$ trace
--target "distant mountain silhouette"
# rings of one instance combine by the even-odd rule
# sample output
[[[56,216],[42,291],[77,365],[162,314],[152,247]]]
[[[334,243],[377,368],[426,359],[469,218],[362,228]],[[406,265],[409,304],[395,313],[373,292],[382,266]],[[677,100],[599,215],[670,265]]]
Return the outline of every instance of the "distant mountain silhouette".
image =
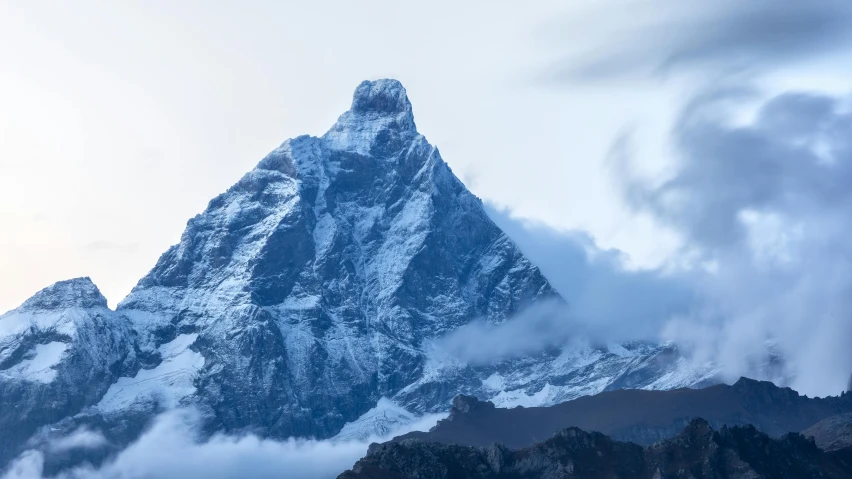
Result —
[[[400,437],[396,441],[413,438],[437,443],[484,447],[496,442],[514,448],[525,447],[548,438],[558,431],[571,427],[600,432],[617,439],[646,445],[674,436],[695,417],[705,418],[713,428],[750,424],[771,436],[777,437],[788,432],[799,432],[828,417],[852,412],[852,393],[843,393],[840,397],[810,398],[800,395],[792,389],[778,387],[770,382],[742,378],[732,385],[716,385],[701,389],[680,389],[667,391],[625,390],[608,391],[547,407],[503,409],[468,396],[456,396],[449,418],[441,421],[430,432],[413,432]]]

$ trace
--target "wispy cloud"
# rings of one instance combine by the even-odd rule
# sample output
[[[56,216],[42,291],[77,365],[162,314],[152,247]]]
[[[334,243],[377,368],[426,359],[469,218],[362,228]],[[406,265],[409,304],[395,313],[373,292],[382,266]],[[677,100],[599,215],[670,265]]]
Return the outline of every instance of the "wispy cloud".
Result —
[[[852,246],[847,235],[852,229],[852,143],[848,134],[852,129],[852,117],[846,108],[847,99],[812,93],[786,93],[767,98],[750,97],[741,90],[713,90],[694,97],[676,121],[672,136],[679,163],[673,174],[662,182],[648,182],[631,175],[630,149],[619,149],[619,180],[628,203],[638,211],[650,213],[662,223],[678,231],[709,268],[684,277],[698,290],[700,301],[693,305],[691,313],[669,322],[663,335],[721,362],[732,376],[745,373],[759,361],[768,361],[767,343],[783,356],[793,387],[806,393],[823,395],[844,391],[852,368],[852,350],[847,343],[852,334]],[[750,122],[735,122],[738,107],[746,97],[760,105]]]
[[[492,208],[489,213],[543,272],[568,302],[568,308],[535,307],[497,328],[476,322],[448,336],[440,346],[469,362],[480,363],[495,359],[535,353],[584,335],[603,342],[653,338],[673,341],[699,361],[716,360],[731,381],[745,374],[788,384],[805,394],[832,395],[848,388],[852,359],[848,340],[852,335],[852,246],[847,237],[852,228],[852,180],[851,99],[810,92],[789,92],[768,96],[746,84],[742,86],[704,89],[683,106],[671,129],[671,142],[677,162],[667,177],[650,179],[637,174],[629,135],[618,140],[612,151],[612,173],[626,204],[636,212],[647,215],[682,238],[683,249],[677,255],[687,267],[645,271],[626,270],[619,251],[602,251],[583,233],[559,231],[512,217],[510,213]]]
[[[91,430],[86,428],[80,428],[66,436],[49,443],[48,447],[51,452],[65,452],[80,449],[97,449],[101,448],[107,444],[107,440],[100,432]]]
[[[847,343],[852,334],[852,247],[847,235],[852,228],[852,139],[852,99],[815,92],[819,84],[805,91],[779,91],[772,81],[792,72],[800,85],[812,64],[844,57],[852,44],[852,3],[844,0],[736,1],[614,0],[565,22],[558,38],[566,54],[546,67],[546,79],[560,83],[615,80],[672,90],[674,84],[657,81],[675,78],[690,94],[671,119],[670,151],[673,167],[664,177],[648,178],[638,163],[648,153],[632,149],[647,132],[639,128],[613,142],[610,170],[627,207],[678,235],[683,247],[676,255],[677,264],[689,267],[629,280],[626,290],[680,299],[680,307],[635,320],[610,312],[629,331],[644,323],[699,358],[719,361],[730,378],[764,373],[807,394],[835,394],[849,387],[852,352]],[[618,272],[602,282],[601,290],[613,291],[620,278],[631,277]],[[641,304],[642,293],[623,297]],[[560,271],[547,273],[559,282]],[[767,84],[777,89],[768,94]]]
[[[580,231],[560,231],[543,224],[512,216],[510,211],[487,206],[489,215],[543,273],[568,304],[575,336],[581,328],[588,334],[611,341],[643,339],[656,339],[663,324],[674,315],[681,314],[688,310],[694,299],[691,287],[676,276],[662,269],[644,270],[626,269],[626,257],[621,251],[601,249],[588,234]],[[569,313],[562,311],[563,317]]]
[[[585,338],[589,336],[577,322],[571,319],[569,310],[563,302],[556,300],[537,302],[524,309],[509,319],[499,324],[482,321],[473,321],[457,329],[431,344],[434,348],[433,354],[440,356],[446,355],[471,365],[493,364],[505,360],[538,354],[551,348],[562,348],[573,338]]]
[[[735,1],[731,0],[680,2],[672,0],[653,0],[640,2],[610,2],[603,8],[594,10],[567,23],[563,29],[572,45],[583,45],[586,49],[573,48],[571,53],[552,66],[547,76],[556,80],[588,80],[659,75],[687,67],[699,67],[706,71],[752,71],[770,68],[784,62],[844,51],[852,42],[852,3],[842,0],[788,0],[781,2],[770,0]],[[598,31],[606,35],[595,36]]]

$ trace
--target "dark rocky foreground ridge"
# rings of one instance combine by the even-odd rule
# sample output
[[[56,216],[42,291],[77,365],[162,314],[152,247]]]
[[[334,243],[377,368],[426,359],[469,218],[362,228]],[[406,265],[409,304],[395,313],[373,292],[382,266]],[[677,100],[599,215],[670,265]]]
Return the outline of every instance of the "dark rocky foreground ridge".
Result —
[[[529,447],[514,450],[498,444],[480,448],[424,442],[414,439],[371,446],[367,456],[356,463],[352,470],[344,472],[338,479],[567,479],[759,479],[836,479],[852,477],[852,449],[826,452],[818,448],[812,439],[791,432],[775,440],[752,426],[723,427],[716,432],[704,419],[694,419],[675,437],[643,448],[636,444],[616,441],[600,433],[571,428],[561,431],[549,439]]]
[[[413,432],[395,439],[399,441],[411,439],[448,444],[483,447],[496,442],[515,448],[525,447],[548,438],[558,431],[570,427],[607,434],[615,439],[647,445],[674,436],[695,417],[702,417],[714,428],[749,424],[775,438],[789,432],[801,432],[812,425],[817,429],[809,433],[829,441],[844,439],[843,431],[849,435],[852,409],[852,393],[847,392],[837,397],[808,398],[789,388],[781,388],[770,382],[742,378],[732,385],[719,384],[701,389],[681,389],[666,391],[626,390],[609,391],[546,407],[498,409],[492,403],[461,395],[455,399],[449,417],[427,432]],[[823,420],[830,422],[814,425]]]
[[[813,437],[820,448],[830,451],[850,447],[852,447],[852,413],[844,413],[824,419],[803,431],[802,434],[808,437]]]

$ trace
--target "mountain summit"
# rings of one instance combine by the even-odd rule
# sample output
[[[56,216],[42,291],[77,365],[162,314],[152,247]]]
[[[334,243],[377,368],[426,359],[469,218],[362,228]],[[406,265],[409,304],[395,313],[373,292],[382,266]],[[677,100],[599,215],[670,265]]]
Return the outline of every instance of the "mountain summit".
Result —
[[[30,311],[47,311],[78,307],[83,308],[107,308],[107,300],[88,276],[64,281],[60,281],[40,291],[22,304],[20,309]]]
[[[117,379],[120,371],[132,369],[136,363],[134,334],[126,318],[108,309],[106,300],[88,277],[59,282],[38,292],[18,308],[0,316],[0,432],[0,468],[39,428],[77,413],[100,399]]]
[[[404,125],[413,127],[413,115],[411,105],[405,89],[399,81],[391,79],[382,79],[375,81],[364,80],[356,89],[353,96],[353,102],[350,112],[357,115],[394,116],[403,115],[407,121]]]
[[[391,397],[423,376],[426,357],[424,342],[479,317],[500,323],[524,305],[556,294],[539,271],[489,219],[480,202],[458,180],[433,146],[415,130],[410,103],[401,84],[393,79],[362,83],[356,90],[351,107],[321,139],[306,136],[287,141],[189,223],[179,243],[168,251],[118,308],[142,334],[142,349],[153,350],[183,333],[198,335],[193,344],[204,358],[196,396],[227,430],[261,427],[274,436],[329,436],[377,404],[380,397]]]
[[[488,365],[471,365],[433,355],[430,345],[437,338],[475,320],[500,324],[527,306],[546,299],[561,301],[541,273],[488,217],[480,200],[468,191],[433,147],[417,131],[405,88],[396,80],[365,81],[356,88],[351,106],[323,137],[303,136],[286,141],[188,223],[178,245],[170,247],[113,313],[92,294],[81,295],[85,304],[69,303],[62,283],[48,289],[57,293],[24,303],[97,309],[98,329],[118,328],[117,339],[87,346],[110,360],[90,398],[62,379],[50,393],[84,398],[26,422],[46,435],[64,433],[84,423],[104,430],[109,438],[128,439],[159,411],[183,405],[197,406],[206,417],[209,431],[252,431],[268,437],[332,437],[346,427],[349,438],[370,435],[358,425],[377,423],[359,416],[411,418],[420,413],[447,410],[456,394],[470,394],[503,405],[552,403],[609,388],[626,387],[668,388],[712,382],[714,371],[690,368],[671,346],[633,344],[613,348],[584,346]],[[22,393],[37,404],[46,397],[30,379],[8,374],[24,356],[14,355],[0,363],[0,387],[17,395],[0,395],[0,411],[13,411]],[[1,413],[4,426],[16,427],[12,413]],[[27,343],[26,348],[51,341],[41,335]],[[56,377],[67,374],[59,365]]]

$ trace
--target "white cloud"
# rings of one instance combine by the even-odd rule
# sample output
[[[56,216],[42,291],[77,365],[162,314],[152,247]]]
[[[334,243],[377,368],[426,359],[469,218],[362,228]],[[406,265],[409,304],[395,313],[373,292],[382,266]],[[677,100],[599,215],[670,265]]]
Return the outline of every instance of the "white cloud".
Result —
[[[63,452],[78,449],[97,449],[107,445],[107,439],[99,432],[84,428],[80,428],[73,432],[67,436],[57,439],[49,444],[49,448],[51,452]]]
[[[311,440],[291,439],[280,441],[260,438],[254,435],[232,436],[218,434],[206,441],[198,440],[201,417],[194,409],[180,409],[164,413],[156,418],[152,427],[137,440],[100,467],[82,466],[60,473],[56,479],[184,479],[190,477],[201,477],[213,479],[263,478],[288,479],[333,479],[365,455],[368,445],[374,441],[382,441],[415,429],[429,429],[441,416],[426,416],[419,421],[401,428],[384,438],[375,437],[365,441],[335,442],[327,440]],[[11,464],[1,479],[36,479],[42,477],[46,454],[52,451],[72,447],[94,447],[102,445],[102,435],[89,431],[79,431],[66,438],[60,439],[49,446],[47,452],[36,450],[26,451]]]
[[[579,325],[571,320],[567,306],[561,301],[539,301],[524,309],[505,321],[497,325],[482,321],[474,321],[460,327],[433,343],[433,354],[440,356],[446,355],[472,365],[490,364],[508,359],[532,355],[553,347],[562,347],[574,336],[586,337],[586,333],[580,329]]]

